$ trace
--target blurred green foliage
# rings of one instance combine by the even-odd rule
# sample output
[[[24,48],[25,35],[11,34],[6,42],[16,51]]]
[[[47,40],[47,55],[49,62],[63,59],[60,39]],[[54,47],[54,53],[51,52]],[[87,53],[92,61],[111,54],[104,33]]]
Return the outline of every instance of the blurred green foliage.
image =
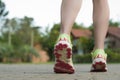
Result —
[[[110,63],[120,63],[120,48],[116,49],[105,49],[105,53],[106,52],[108,57],[107,58],[107,62]],[[91,54],[89,53],[87,53],[83,55],[75,54],[73,56],[73,62],[76,63],[91,63],[92,61]]]
[[[5,17],[8,15],[9,11],[7,11],[4,2],[0,1],[0,23],[1,21],[0,30],[0,62],[7,61],[12,61],[12,59],[19,59],[24,62],[30,62],[31,60],[31,55],[33,55],[39,57],[37,52],[35,50],[33,46],[36,44],[40,44],[45,51],[49,54],[50,60],[54,60],[53,50],[54,48],[54,44],[55,44],[58,37],[60,33],[60,24],[54,24],[52,28],[52,29],[49,30],[49,25],[46,29],[46,32],[44,33],[42,33],[39,26],[34,25],[34,19],[26,16],[23,18],[15,18],[9,19]],[[87,63],[91,62],[91,55],[89,54],[93,48],[94,44],[94,40],[92,36],[92,38],[87,38],[81,37],[83,38],[78,39],[79,43],[83,46],[81,46],[84,54],[83,55],[75,54],[73,56],[73,61],[76,63]],[[108,62],[120,62],[120,50],[118,49],[119,50],[106,49],[106,51],[108,54]],[[82,24],[80,24],[74,23],[73,28],[80,29],[88,29],[93,32],[94,29],[92,25],[87,28]],[[118,27],[120,24],[119,22],[114,22],[111,20],[109,21],[110,25],[111,26]],[[74,48],[73,46],[73,49],[74,51],[77,46],[78,48],[77,44]],[[73,39],[72,40],[73,42]]]
[[[3,17],[7,16],[9,12],[4,9],[6,9],[6,5],[4,4],[5,3],[0,0],[0,18]]]

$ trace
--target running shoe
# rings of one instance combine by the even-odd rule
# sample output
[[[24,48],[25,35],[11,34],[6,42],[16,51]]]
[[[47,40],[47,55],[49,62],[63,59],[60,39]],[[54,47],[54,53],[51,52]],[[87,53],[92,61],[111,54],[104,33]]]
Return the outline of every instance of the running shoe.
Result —
[[[107,54],[103,51],[105,50],[99,49],[96,50],[91,53],[92,54],[92,58],[93,62],[92,63],[91,72],[106,72],[107,70],[107,63],[106,62],[107,58]]]
[[[58,39],[57,42],[54,47],[55,62],[54,68],[54,72],[57,73],[66,73],[70,74],[74,73],[75,70],[74,69],[72,59],[72,45],[70,40],[70,36],[66,34],[61,34]]]

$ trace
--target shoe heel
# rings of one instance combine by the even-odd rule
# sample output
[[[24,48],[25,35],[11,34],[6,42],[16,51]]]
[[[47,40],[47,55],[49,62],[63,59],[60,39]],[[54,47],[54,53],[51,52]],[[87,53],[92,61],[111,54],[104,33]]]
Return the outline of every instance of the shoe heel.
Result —
[[[63,62],[58,62],[60,63],[56,63],[54,68],[54,72],[57,73],[64,73],[73,74],[74,72],[74,70],[72,66],[68,64]]]
[[[57,73],[66,73],[70,74],[74,73],[74,71],[73,67],[69,64],[68,64],[67,60],[68,62],[72,56],[72,49],[68,47],[70,46],[67,44],[58,43],[55,47],[54,52],[54,54],[56,58],[56,63],[54,67],[54,72]],[[66,59],[61,59],[61,57],[64,57],[62,56],[66,56]],[[61,53],[60,54],[60,52],[61,52]],[[62,53],[63,53],[63,54],[62,55]]]
[[[94,69],[95,70],[90,71],[93,72],[106,72],[107,71],[106,66],[107,65],[103,62],[101,61],[99,62],[94,62],[96,63],[92,65]]]

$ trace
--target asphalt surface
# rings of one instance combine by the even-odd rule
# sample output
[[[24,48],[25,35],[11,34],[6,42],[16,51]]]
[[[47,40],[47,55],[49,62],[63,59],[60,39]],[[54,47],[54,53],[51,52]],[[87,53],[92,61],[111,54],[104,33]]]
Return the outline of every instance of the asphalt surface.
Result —
[[[91,65],[89,64],[76,64],[75,67],[76,71],[75,74],[56,74],[53,72],[53,68],[54,64],[0,64],[0,80],[120,80],[120,64],[108,64],[108,72],[89,72],[90,70]]]

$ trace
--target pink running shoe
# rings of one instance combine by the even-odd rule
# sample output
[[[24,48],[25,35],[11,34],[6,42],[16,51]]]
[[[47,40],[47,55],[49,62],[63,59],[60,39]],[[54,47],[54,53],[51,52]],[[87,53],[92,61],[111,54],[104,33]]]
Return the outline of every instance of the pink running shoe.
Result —
[[[98,49],[91,53],[92,54],[93,64],[92,62],[91,72],[106,72],[107,70],[107,63],[106,62],[107,58],[107,54],[103,51],[105,50],[100,49]]]
[[[72,59],[72,47],[70,39],[70,36],[66,34],[61,34],[58,39],[56,44],[55,45],[54,49],[55,61],[54,72],[57,73],[67,73],[71,74],[74,73],[75,70],[74,69]]]

